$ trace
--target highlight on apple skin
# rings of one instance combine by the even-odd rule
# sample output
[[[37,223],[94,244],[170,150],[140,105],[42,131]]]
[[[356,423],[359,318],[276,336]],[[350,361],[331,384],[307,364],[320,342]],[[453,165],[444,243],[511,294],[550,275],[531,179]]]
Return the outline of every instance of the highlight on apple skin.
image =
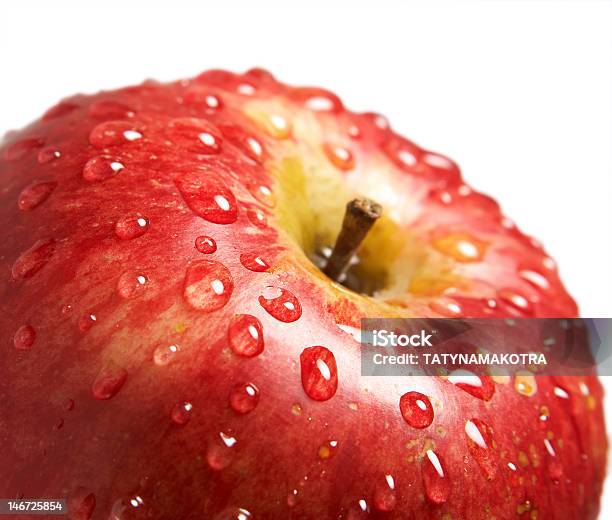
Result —
[[[352,334],[362,317],[574,317],[578,308],[561,283],[555,264],[537,241],[521,233],[493,199],[467,186],[453,160],[422,148],[394,132],[384,116],[349,112],[336,95],[319,88],[287,86],[259,68],[240,75],[213,69],[192,79],[163,84],[151,81],[118,90],[66,98],[25,129],[7,133],[0,151],[0,268],[0,328],[3,352],[0,369],[0,498],[66,498],[74,519],[472,519],[596,519],[606,464],[607,443],[602,408],[603,391],[594,373],[583,377],[521,376],[485,378],[480,392],[442,377],[360,377],[360,346]],[[322,272],[342,225],[346,203],[364,196],[384,208],[349,264],[334,281]]]

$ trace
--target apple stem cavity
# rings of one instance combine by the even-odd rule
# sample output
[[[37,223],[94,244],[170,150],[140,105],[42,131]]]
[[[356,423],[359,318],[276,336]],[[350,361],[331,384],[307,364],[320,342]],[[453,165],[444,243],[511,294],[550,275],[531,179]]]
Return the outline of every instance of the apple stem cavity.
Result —
[[[382,206],[379,204],[367,198],[356,198],[347,203],[341,230],[337,238],[332,252],[323,270],[326,275],[333,280],[339,282],[350,265],[352,259],[363,241],[374,224],[382,213]]]

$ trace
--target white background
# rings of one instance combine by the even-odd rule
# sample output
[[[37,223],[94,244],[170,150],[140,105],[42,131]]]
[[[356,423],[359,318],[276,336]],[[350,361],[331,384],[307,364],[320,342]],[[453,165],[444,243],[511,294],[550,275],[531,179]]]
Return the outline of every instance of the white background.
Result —
[[[449,155],[459,162],[469,183],[495,197],[519,226],[540,239],[560,265],[561,274],[585,317],[612,317],[612,3],[604,0],[545,0],[421,2],[348,1],[306,2],[250,2],[121,2],[109,0],[96,7],[56,0],[48,2],[0,2],[0,132],[27,124],[64,95],[118,87],[152,77],[163,81],[189,76],[214,66],[239,71],[258,65],[269,69],[280,79],[289,83],[322,85],[338,93],[351,109],[378,111],[388,116],[395,128],[421,145]]]

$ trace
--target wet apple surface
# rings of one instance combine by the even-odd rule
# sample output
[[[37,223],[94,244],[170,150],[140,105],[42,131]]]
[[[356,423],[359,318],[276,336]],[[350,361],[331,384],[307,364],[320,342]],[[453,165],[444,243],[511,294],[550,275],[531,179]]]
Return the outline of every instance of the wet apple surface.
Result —
[[[600,385],[595,376],[482,378],[476,389],[451,378],[360,377],[360,346],[352,333],[362,317],[573,317],[578,309],[560,282],[554,263],[537,242],[519,231],[492,200],[464,184],[456,164],[395,134],[381,115],[350,113],[336,96],[322,89],[289,87],[258,68],[242,75],[210,70],[193,79],[164,84],[153,82],[91,96],[77,95],[59,103],[26,129],[6,135],[0,154],[0,217],[5,229],[0,245],[3,358],[0,364],[0,497],[68,497],[72,518],[239,519],[506,519],[584,519],[597,517],[607,451]],[[348,271],[346,287],[329,279],[321,269],[340,229],[347,201],[364,196],[384,207]]]

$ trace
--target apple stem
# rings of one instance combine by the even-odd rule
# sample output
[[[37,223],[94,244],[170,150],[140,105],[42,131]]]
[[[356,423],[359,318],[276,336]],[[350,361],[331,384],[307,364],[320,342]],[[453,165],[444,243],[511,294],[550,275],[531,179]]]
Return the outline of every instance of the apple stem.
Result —
[[[332,252],[323,271],[327,276],[338,282],[349,266],[352,259],[364,239],[376,221],[381,216],[382,210],[381,205],[367,198],[356,198],[347,203],[341,230],[337,238]]]

